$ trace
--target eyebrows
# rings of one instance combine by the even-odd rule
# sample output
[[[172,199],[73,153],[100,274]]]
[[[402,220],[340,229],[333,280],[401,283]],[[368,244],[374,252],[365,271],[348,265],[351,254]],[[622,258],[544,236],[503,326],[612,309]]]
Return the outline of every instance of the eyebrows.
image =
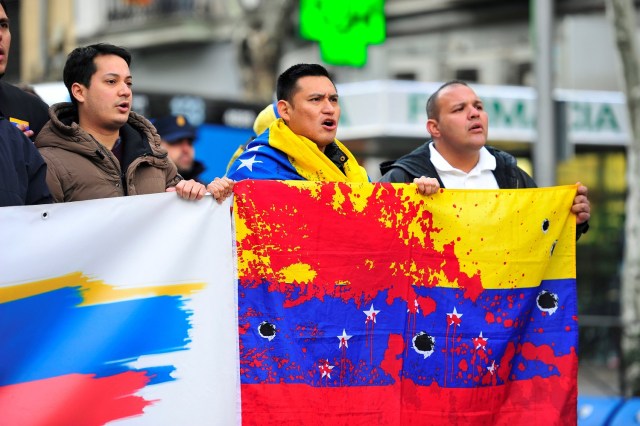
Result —
[[[123,76],[121,74],[114,72],[108,72],[104,74],[103,73],[103,78],[122,78],[126,80],[128,79],[132,79],[132,75],[130,74]]]
[[[337,92],[328,92],[330,93],[322,92],[313,92],[306,95],[306,97],[310,99],[313,98],[319,98],[317,97],[323,98],[338,99],[339,96]]]
[[[448,106],[451,110],[452,109],[459,107],[464,107],[465,105],[482,106],[483,106],[483,101],[479,98],[475,98],[473,99],[455,100],[451,102]]]

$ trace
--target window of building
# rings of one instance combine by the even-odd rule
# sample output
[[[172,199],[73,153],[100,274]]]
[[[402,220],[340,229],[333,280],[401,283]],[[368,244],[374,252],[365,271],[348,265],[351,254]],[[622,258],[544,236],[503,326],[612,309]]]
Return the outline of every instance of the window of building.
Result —
[[[399,73],[395,73],[394,78],[397,80],[404,80],[413,81],[417,80],[417,77],[415,72],[397,72]]]
[[[473,68],[468,68],[464,69],[457,69],[455,72],[455,79],[460,80],[462,80],[466,82],[478,82],[478,75],[479,73],[477,69]]]

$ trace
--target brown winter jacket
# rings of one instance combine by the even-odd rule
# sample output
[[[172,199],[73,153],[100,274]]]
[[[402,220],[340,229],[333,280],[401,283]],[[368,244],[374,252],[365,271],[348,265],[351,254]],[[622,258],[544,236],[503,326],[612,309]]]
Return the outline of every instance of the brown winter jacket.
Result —
[[[47,183],[55,201],[64,202],[164,192],[166,188],[175,186],[182,178],[177,172],[176,166],[168,159],[166,151],[160,147],[160,138],[152,124],[145,118],[131,111],[127,124],[120,129],[120,137],[124,145],[122,170],[120,164],[115,156],[88,133],[78,126],[77,109],[70,103],[59,103],[51,107],[49,112],[50,120],[38,135],[35,143],[47,164]]]

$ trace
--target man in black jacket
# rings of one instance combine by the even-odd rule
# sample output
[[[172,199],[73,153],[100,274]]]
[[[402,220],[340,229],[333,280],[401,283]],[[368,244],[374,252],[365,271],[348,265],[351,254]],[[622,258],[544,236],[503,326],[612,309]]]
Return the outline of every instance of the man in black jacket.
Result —
[[[53,201],[46,183],[46,164],[33,143],[9,122],[4,117],[0,117],[0,207],[49,203]]]
[[[34,139],[44,125],[49,120],[48,109],[48,105],[36,96],[28,93],[19,88],[0,80],[0,115],[11,121],[17,127],[28,137]],[[6,5],[4,0],[0,0],[0,79],[5,73],[7,65],[11,41],[11,36],[9,20],[6,11]]]
[[[381,165],[382,178],[380,182],[414,182],[422,194],[434,194],[439,188],[502,189],[533,188],[537,185],[528,174],[518,167],[515,158],[509,154],[487,146],[488,116],[480,99],[464,81],[454,80],[443,84],[427,101],[427,130],[433,139],[396,161],[386,162]],[[576,216],[578,237],[588,229],[588,220],[590,216],[590,204],[587,197],[588,188],[578,183],[577,193],[571,209]]]

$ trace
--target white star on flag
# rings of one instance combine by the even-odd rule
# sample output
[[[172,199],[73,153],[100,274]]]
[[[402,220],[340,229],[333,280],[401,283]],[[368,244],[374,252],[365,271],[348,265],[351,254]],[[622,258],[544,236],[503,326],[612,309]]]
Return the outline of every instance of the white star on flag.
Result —
[[[460,323],[460,319],[463,314],[459,314],[454,306],[453,311],[453,312],[447,314],[448,325],[459,325]]]
[[[482,330],[477,338],[472,338],[476,350],[481,348],[485,349],[487,342],[489,339],[483,337]]]
[[[413,313],[419,313],[419,305],[417,299],[415,299],[414,302],[415,312]],[[409,309],[408,307],[407,312],[412,312],[410,308]]]
[[[236,171],[239,170],[244,167],[248,168],[252,173],[252,170],[253,164],[258,163],[262,163],[262,161],[259,161],[255,160],[256,156],[254,154],[254,156],[248,159],[244,160],[240,160],[240,164],[241,163],[238,167]]]
[[[493,360],[491,366],[487,367],[487,370],[493,375],[497,369],[499,367],[495,364],[495,360]]]
[[[264,146],[262,145],[257,145],[245,150],[245,152],[250,152],[257,151]]]
[[[337,337],[340,341],[339,348],[340,350],[343,346],[344,347],[348,348],[348,341],[352,336],[346,334],[346,330],[344,328],[341,336],[337,336]]]
[[[373,303],[368,311],[363,311],[367,317],[365,321],[365,323],[372,321],[375,323],[376,323],[376,318],[377,314],[381,311],[377,310],[375,310],[373,305]]]
[[[319,368],[322,373],[322,377],[323,379],[326,375],[329,378],[331,378],[330,374],[332,369],[335,367],[328,364],[330,363],[326,362],[323,365],[319,366]]]

